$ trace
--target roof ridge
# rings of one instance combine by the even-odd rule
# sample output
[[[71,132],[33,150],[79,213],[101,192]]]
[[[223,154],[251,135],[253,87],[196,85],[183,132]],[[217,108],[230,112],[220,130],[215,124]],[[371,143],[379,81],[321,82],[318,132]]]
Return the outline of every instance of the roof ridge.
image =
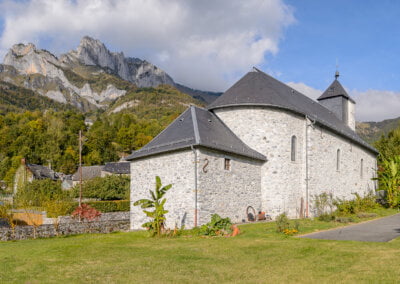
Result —
[[[201,142],[201,140],[199,132],[197,119],[196,110],[194,106],[191,106],[190,108],[191,110],[191,114],[192,118],[193,126],[195,137],[195,142],[196,144],[200,144]]]

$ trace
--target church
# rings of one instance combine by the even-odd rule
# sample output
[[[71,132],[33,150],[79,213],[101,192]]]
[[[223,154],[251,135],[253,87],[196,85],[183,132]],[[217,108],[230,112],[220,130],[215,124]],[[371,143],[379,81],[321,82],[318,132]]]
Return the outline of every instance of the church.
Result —
[[[375,182],[371,180],[376,174],[378,152],[355,133],[355,102],[347,93],[339,81],[337,72],[333,82],[321,96],[315,101],[259,70],[254,68],[206,108],[191,106],[149,143],[126,158],[131,164],[131,229],[140,229],[146,218],[140,207],[132,205],[136,200],[149,197],[149,190],[155,190],[155,176],[160,176],[163,185],[172,184],[172,188],[166,194],[167,201],[165,207],[168,211],[166,225],[171,228],[184,226],[190,228],[207,223],[214,212],[237,223],[248,220],[248,214],[262,211],[273,217],[285,212],[290,218],[311,217],[317,212],[314,204],[315,196],[325,192],[332,193],[334,197],[349,199],[354,198],[353,193],[364,194],[375,189]]]

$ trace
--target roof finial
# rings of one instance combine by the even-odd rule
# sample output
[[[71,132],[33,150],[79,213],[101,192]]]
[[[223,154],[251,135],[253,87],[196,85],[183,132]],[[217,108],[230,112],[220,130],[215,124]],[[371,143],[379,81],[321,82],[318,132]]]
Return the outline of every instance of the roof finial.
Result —
[[[336,69],[335,76],[335,80],[337,80],[339,76],[338,65],[338,60],[336,57]]]

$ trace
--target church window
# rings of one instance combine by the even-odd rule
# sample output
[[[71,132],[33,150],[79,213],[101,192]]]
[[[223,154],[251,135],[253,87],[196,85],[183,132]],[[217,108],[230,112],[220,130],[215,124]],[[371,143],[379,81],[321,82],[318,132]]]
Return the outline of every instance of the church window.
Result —
[[[231,169],[231,160],[227,158],[225,158],[224,161],[224,169],[228,171],[232,170]]]
[[[336,170],[339,171],[340,169],[340,149],[338,149],[337,152]]]
[[[295,161],[296,159],[296,140],[297,140],[296,136],[293,135],[291,139],[291,161]]]
[[[361,159],[360,164],[360,178],[363,178],[363,159]]]

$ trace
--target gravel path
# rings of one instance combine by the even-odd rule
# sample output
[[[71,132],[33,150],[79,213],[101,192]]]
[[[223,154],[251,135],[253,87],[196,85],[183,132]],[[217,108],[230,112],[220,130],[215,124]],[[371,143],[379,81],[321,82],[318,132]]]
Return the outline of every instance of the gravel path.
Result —
[[[352,225],[340,228],[319,232],[308,234],[299,237],[301,238],[321,239],[334,240],[351,240],[355,241],[378,242],[387,242],[395,238],[400,237],[400,214],[396,214],[391,216],[382,218],[375,220],[369,221],[359,224]]]

